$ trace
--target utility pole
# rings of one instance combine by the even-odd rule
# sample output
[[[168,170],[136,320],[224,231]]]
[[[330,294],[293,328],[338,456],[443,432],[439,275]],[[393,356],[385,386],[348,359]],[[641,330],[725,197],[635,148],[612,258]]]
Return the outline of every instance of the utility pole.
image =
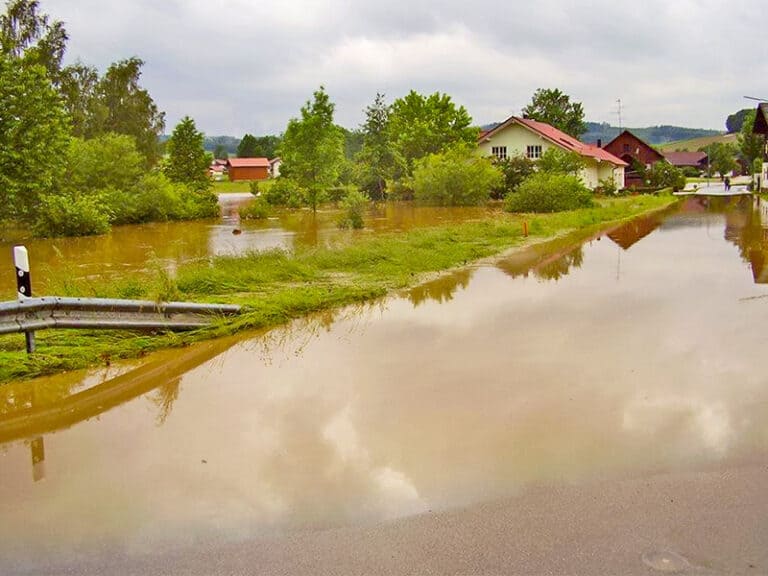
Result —
[[[620,133],[622,130],[622,109],[621,98],[617,99],[618,109],[617,111],[618,115],[618,122]]]

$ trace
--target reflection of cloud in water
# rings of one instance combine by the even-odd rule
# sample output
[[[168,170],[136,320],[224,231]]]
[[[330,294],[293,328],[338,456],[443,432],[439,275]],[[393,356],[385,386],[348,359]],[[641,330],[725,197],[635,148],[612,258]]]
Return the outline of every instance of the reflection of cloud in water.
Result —
[[[622,425],[623,430],[635,436],[655,436],[664,446],[661,451],[671,450],[683,458],[691,455],[692,448],[699,446],[703,450],[719,457],[727,452],[735,433],[727,406],[720,402],[709,403],[700,399],[669,395],[658,395],[651,398],[634,398],[627,403],[624,410]]]

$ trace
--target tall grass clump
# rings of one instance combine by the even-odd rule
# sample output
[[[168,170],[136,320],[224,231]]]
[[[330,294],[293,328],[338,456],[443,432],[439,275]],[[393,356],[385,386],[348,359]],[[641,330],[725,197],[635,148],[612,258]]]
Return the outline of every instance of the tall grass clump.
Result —
[[[364,226],[363,214],[369,200],[366,195],[356,189],[348,191],[346,196],[341,202],[341,207],[343,211],[342,215],[339,220],[338,224],[340,228],[345,228],[362,229]]]
[[[257,220],[265,219],[269,217],[271,210],[269,203],[262,197],[257,197],[251,202],[239,208],[239,212],[240,218],[246,220],[250,219]]]

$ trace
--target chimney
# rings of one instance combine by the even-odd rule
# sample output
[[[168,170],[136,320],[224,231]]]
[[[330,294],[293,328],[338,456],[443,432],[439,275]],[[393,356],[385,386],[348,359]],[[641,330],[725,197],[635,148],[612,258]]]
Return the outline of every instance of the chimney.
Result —
[[[602,141],[599,137],[597,140],[597,146],[598,148],[602,148]]]

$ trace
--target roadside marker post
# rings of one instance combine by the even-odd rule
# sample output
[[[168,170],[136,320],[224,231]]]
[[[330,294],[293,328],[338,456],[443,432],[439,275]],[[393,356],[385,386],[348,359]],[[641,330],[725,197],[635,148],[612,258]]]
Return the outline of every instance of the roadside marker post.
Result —
[[[25,246],[14,246],[13,251],[16,274],[18,298],[21,300],[32,297],[30,270],[28,252]],[[35,335],[34,331],[25,331],[27,353],[31,354],[35,352]]]

